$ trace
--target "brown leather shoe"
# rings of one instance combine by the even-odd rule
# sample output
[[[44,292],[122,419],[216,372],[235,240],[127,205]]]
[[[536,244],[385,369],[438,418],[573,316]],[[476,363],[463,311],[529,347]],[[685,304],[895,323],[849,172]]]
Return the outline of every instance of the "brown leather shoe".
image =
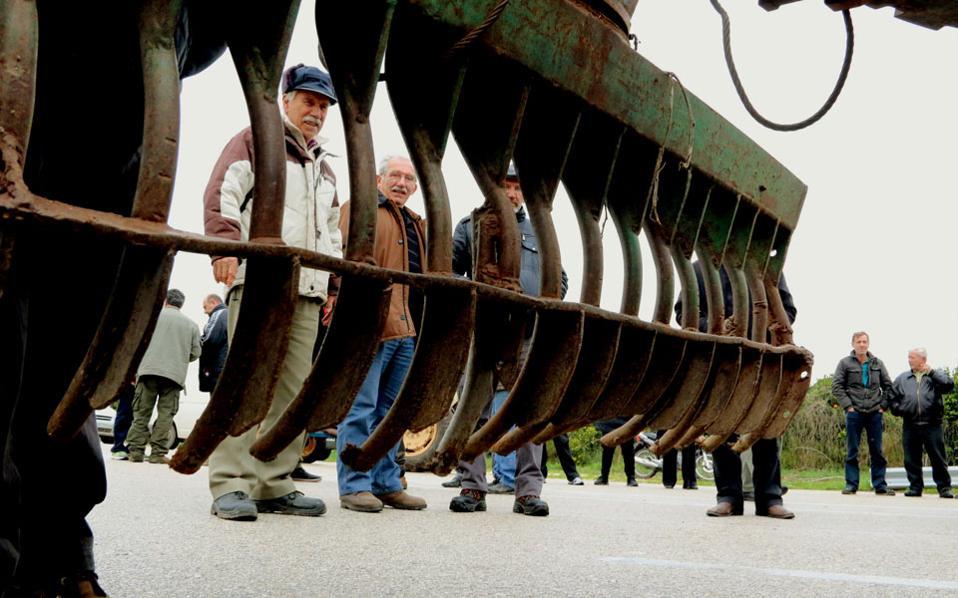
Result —
[[[425,500],[419,497],[413,496],[404,491],[399,491],[377,496],[377,498],[385,505],[402,510],[421,510],[426,508],[427,504]]]
[[[743,508],[741,507],[736,508],[731,502],[723,501],[719,502],[713,507],[707,510],[707,515],[711,517],[717,517],[740,516],[743,514]]]
[[[757,515],[771,517],[769,518],[784,519],[793,519],[796,515],[778,503],[774,505],[770,505],[765,513],[757,513]]]
[[[380,512],[383,508],[383,502],[369,492],[360,492],[351,494],[341,495],[340,498],[342,508],[359,512]]]

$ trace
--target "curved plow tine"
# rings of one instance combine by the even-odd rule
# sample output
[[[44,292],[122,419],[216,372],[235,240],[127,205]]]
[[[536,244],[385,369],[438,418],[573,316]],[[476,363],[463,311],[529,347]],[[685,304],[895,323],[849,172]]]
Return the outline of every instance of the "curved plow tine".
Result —
[[[464,158],[485,198],[484,206],[473,212],[474,236],[473,277],[476,281],[520,292],[520,234],[511,204],[502,186],[528,98],[528,88],[518,72],[504,73],[501,65],[475,57],[467,72],[453,122],[453,132]],[[447,474],[458,462],[485,408],[493,398],[496,371],[510,379],[510,371],[515,369],[519,346],[522,341],[525,318],[524,309],[481,300],[477,307],[475,332],[466,369],[464,388],[455,411],[431,462],[433,472]],[[489,102],[485,91],[494,85],[499,91],[495,101]]]
[[[570,156],[562,177],[576,213],[583,241],[583,281],[580,302],[598,307],[601,297],[603,271],[602,236],[599,223],[616,162],[623,133],[621,126],[602,121],[595,117],[584,116],[575,136]],[[618,346],[621,323],[595,317],[586,316],[580,353],[571,381],[551,419],[551,423],[536,434],[532,441],[537,442],[550,438],[549,434],[585,416],[597,400],[611,373]]]
[[[576,362],[580,351],[584,317],[582,310],[543,310],[537,314],[534,334],[528,356],[516,382],[506,401],[497,413],[471,437],[464,450],[464,459],[469,460],[495,444],[494,450],[501,454],[508,454],[541,432],[542,429],[531,427],[535,424],[545,423],[558,405],[572,377],[574,368],[567,366]],[[505,435],[513,424],[526,431],[521,434],[516,434],[510,437],[508,442],[496,444],[497,440]]]
[[[784,433],[792,418],[798,411],[807,396],[807,391],[811,383],[811,372],[813,364],[813,357],[806,349],[799,349],[795,351],[790,351],[784,355],[782,384],[787,387],[785,397],[771,415],[764,431],[763,438],[777,438]]]
[[[101,323],[80,367],[48,424],[48,433],[55,438],[68,438],[74,434],[93,411],[109,404],[134,374],[147,347],[161,307],[172,268],[174,251],[154,247],[128,246],[124,250],[117,279]],[[177,0],[153,0],[142,3],[139,16],[141,57],[144,79],[144,122],[142,155],[132,213],[133,217],[155,222],[166,222],[170,206],[176,163],[179,126],[179,72],[174,46],[174,31],[181,2]]]
[[[537,310],[535,326],[526,361],[511,392],[497,413],[471,437],[465,448],[464,459],[470,460],[490,447],[514,425],[527,429],[510,437],[510,442],[496,447],[497,451],[510,452],[541,431],[528,428],[530,424],[543,422],[552,416],[561,401],[574,371],[569,365],[577,362],[582,341],[584,315],[580,309],[572,310],[550,307]],[[537,237],[541,268],[540,295],[545,298],[560,299],[562,295],[562,270],[558,240],[551,218],[552,205],[580,118],[579,108],[566,98],[543,89],[533,90],[517,142],[515,160],[527,210]]]
[[[716,345],[716,370],[708,388],[708,392],[699,410],[692,413],[676,426],[664,437],[656,441],[661,445],[681,448],[694,442],[727,406],[737,383],[742,363],[742,348],[738,342],[726,342],[718,341]]]
[[[299,260],[252,257],[247,261],[242,302],[224,370],[207,406],[186,442],[176,452],[171,462],[172,468],[183,473],[195,473],[226,435],[237,436],[260,422],[268,412],[288,346],[289,332],[298,292]],[[253,133],[255,177],[250,232],[250,243],[282,245],[281,235],[285,189],[285,149],[284,130],[277,106],[277,89],[299,3],[295,0],[287,0],[284,10],[277,10],[275,2],[235,14],[226,28],[230,36],[227,41],[247,102]]]
[[[585,419],[575,423],[574,427],[594,421],[611,418],[627,412],[627,405],[635,395],[649,369],[654,367],[653,355],[659,343],[668,344],[667,336],[649,325],[637,321],[633,324],[623,324],[620,331],[619,344],[613,365],[605,386],[600,395],[589,411]]]
[[[662,206],[659,216],[672,227],[670,251],[681,282],[681,299],[683,307],[681,326],[687,330],[698,331],[700,307],[699,286],[691,259],[709,204],[711,184],[688,169],[683,192],[679,195],[680,186],[671,193],[673,197],[680,200]],[[715,341],[694,339],[687,342],[684,375],[672,385],[654,406],[646,412],[646,424],[656,429],[671,429],[702,408],[718,366]]]
[[[701,443],[703,449],[710,452],[717,448],[734,432],[737,425],[745,415],[759,391],[760,382],[763,374],[763,362],[764,352],[752,345],[742,347],[742,355],[740,371],[730,398],[726,407],[713,422],[704,427],[708,435]]]
[[[766,351],[764,360],[762,376],[758,391],[751,406],[737,427],[736,431],[739,435],[739,440],[732,446],[733,450],[740,452],[746,450],[756,441],[761,438],[761,434],[753,434],[760,426],[766,417],[767,412],[771,411],[781,403],[785,393],[783,365],[783,352]]]
[[[273,459],[305,430],[318,430],[335,425],[345,417],[374,359],[385,320],[391,295],[391,287],[386,282],[350,277],[343,277],[334,316],[315,362],[300,391],[273,426],[256,439],[250,450],[251,454],[261,460],[268,461]],[[365,334],[356,335],[359,329]]]
[[[36,87],[38,24],[36,0],[0,0],[0,70],[3,76],[3,84],[0,88],[0,195],[29,197],[28,193],[20,194],[16,192],[22,189],[26,191],[22,170],[30,136]],[[0,227],[0,298],[3,295],[8,273],[13,261],[14,237],[12,230],[6,232]]]
[[[439,403],[447,409],[457,389],[468,353],[476,307],[474,291],[455,289],[433,289],[427,292],[424,321],[418,336],[416,352],[406,379],[400,392],[388,413],[361,447],[348,446],[339,457],[354,470],[367,471],[398,443],[407,429],[411,428],[419,413],[431,403]]]
[[[405,23],[406,14],[400,11],[394,19],[393,31],[385,59],[388,92],[401,131],[421,180],[429,225],[428,264],[432,273],[452,273],[452,225],[447,188],[441,166],[465,72],[463,65],[443,60],[450,39],[444,45],[442,31],[423,31],[424,23]],[[404,404],[403,394],[410,393],[419,397],[406,425],[413,430],[419,430],[438,422],[447,414],[466,363],[474,325],[476,308],[474,293],[426,290],[422,330],[417,339],[416,356],[405,385],[395,404]],[[446,372],[457,373],[450,385],[447,381]],[[421,359],[428,367],[417,370],[416,361]],[[427,380],[420,381],[414,376],[420,370]]]
[[[518,318],[511,317],[507,306],[489,302],[480,302],[477,307],[475,332],[469,354],[463,390],[449,424],[430,463],[433,473],[445,475],[459,462],[462,452],[485,408],[491,400],[495,389],[494,374],[498,360],[503,351],[503,345],[510,342],[497,332],[501,330],[508,330],[508,326]],[[519,336],[512,339],[518,344]]]
[[[378,194],[376,186],[375,157],[369,120],[395,3],[394,1],[361,3],[317,3],[315,19],[323,57],[336,89],[346,137],[351,195],[349,221],[345,253],[347,259],[374,263],[375,224]],[[343,277],[331,325],[303,387],[274,425],[257,439],[251,448],[251,454],[262,460],[271,460],[305,430],[316,430],[337,424],[348,412],[375,356],[385,321],[391,288],[388,283],[356,277]],[[342,26],[345,21],[354,25],[348,28]]]

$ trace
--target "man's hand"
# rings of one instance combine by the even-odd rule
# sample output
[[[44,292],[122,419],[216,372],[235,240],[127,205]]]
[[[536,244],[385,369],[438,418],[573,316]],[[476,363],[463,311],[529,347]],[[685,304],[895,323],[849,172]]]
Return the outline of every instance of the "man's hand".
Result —
[[[231,286],[235,280],[237,274],[239,262],[237,257],[222,257],[212,263],[214,277],[215,281],[226,285]]]
[[[845,410],[849,413],[851,413],[855,411],[854,407],[850,407]]]
[[[878,411],[881,415],[882,414],[886,411],[884,409],[880,407]]]
[[[336,302],[337,296],[333,295],[328,297],[326,302],[323,307],[322,322],[323,326],[329,327],[332,317]]]

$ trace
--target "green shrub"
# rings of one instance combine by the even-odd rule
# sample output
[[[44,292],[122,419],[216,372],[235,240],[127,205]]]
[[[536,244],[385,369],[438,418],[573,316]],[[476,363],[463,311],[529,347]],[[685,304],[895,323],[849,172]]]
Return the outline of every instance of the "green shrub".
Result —
[[[601,458],[601,445],[599,441],[601,435],[592,425],[588,425],[569,433],[570,448],[573,457],[576,463],[588,463]]]

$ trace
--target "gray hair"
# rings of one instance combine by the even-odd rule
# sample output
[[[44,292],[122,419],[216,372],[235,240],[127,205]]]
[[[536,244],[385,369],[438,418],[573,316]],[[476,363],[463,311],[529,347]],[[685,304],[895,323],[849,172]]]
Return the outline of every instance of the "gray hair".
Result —
[[[223,299],[217,294],[209,294],[205,299],[206,302],[214,302],[218,305],[223,303]]]
[[[166,299],[166,303],[174,307],[181,308],[185,303],[185,296],[183,292],[174,288],[172,288],[167,291]]]
[[[287,101],[292,101],[296,95],[298,90],[294,90],[284,93],[283,95],[283,99]]]
[[[378,165],[377,174],[384,177],[388,169],[388,165],[390,161],[397,159],[403,160],[407,161],[411,163],[411,161],[408,157],[399,155],[385,155],[380,161]]]
[[[917,348],[910,349],[908,353],[911,354],[913,353],[918,355],[927,360],[927,350],[923,347],[915,347]]]

